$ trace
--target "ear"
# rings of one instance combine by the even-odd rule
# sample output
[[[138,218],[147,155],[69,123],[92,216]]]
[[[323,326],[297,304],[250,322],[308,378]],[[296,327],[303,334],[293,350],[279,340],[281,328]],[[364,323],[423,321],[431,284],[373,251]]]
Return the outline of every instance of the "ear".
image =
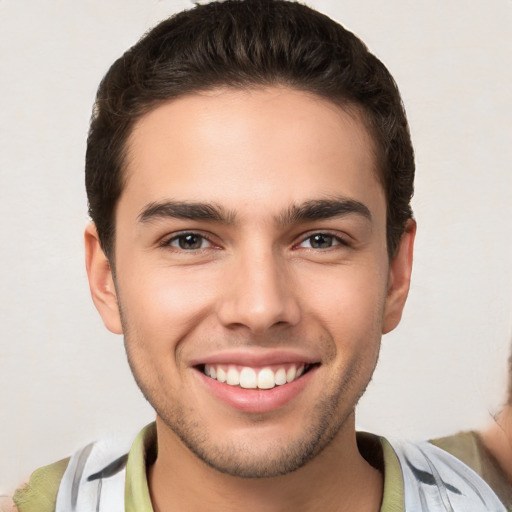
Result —
[[[386,300],[383,323],[383,335],[394,329],[400,321],[405,303],[408,295],[412,270],[414,240],[416,232],[416,222],[411,218],[407,223],[396,253],[390,262],[387,293]]]
[[[91,295],[96,308],[100,314],[107,329],[116,334],[122,334],[122,326],[114,281],[110,264],[101,247],[95,224],[91,222],[86,228],[84,236],[85,242],[86,267]]]

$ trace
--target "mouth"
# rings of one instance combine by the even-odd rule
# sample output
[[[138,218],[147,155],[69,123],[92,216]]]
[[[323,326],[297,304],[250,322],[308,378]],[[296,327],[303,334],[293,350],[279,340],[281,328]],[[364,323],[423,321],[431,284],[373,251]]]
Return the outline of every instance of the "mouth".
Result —
[[[243,413],[269,413],[298,403],[299,397],[309,389],[314,393],[318,391],[319,381],[315,377],[322,363],[309,355],[304,355],[276,350],[258,354],[246,352],[226,352],[210,355],[200,360],[191,361],[191,365],[198,379],[199,385],[215,398],[215,403],[221,402],[232,410],[237,410]],[[317,383],[312,387],[313,382]]]
[[[270,390],[276,387],[285,385],[296,381],[306,374],[318,364],[312,363],[289,363],[285,364],[270,365],[259,367],[245,366],[229,364],[209,364],[199,365],[198,369],[205,375],[210,378],[226,385],[246,389]]]

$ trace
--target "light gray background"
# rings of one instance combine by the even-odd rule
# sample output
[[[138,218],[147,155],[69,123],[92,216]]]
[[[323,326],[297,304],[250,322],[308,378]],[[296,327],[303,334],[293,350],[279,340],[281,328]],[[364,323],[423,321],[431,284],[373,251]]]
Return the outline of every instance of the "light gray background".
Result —
[[[409,116],[417,154],[417,189],[414,206],[419,227],[412,290],[401,327],[384,338],[380,366],[360,407],[358,426],[378,433],[423,438],[483,425],[504,399],[506,362],[512,322],[512,140],[511,136],[512,2],[508,0],[368,0],[310,0],[310,4],[334,17],[364,39],[371,49],[387,64],[400,86]],[[127,368],[121,338],[106,332],[90,301],[83,262],[82,234],[87,218],[83,178],[83,162],[88,119],[97,84],[110,64],[148,28],[174,11],[190,6],[190,1],[152,0],[0,0],[0,493],[11,491],[38,466],[57,460],[105,432],[134,432],[154,416],[136,387]]]

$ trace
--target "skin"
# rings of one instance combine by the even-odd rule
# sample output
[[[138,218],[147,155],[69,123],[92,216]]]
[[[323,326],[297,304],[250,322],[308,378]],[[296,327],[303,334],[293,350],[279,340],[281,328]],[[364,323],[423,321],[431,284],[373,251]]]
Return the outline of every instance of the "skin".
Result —
[[[482,440],[497,462],[508,480],[512,485],[512,406],[507,404],[497,418],[495,422],[491,423],[488,428],[481,433]]]
[[[13,502],[11,498],[7,496],[0,496],[0,512],[17,512],[17,508],[15,507]]]
[[[212,510],[280,511],[285,510],[379,510],[382,494],[382,476],[358,454],[353,411],[375,368],[382,334],[398,325],[409,288],[415,224],[410,221],[395,257],[390,262],[386,248],[386,201],[376,174],[372,141],[354,108],[349,112],[310,94],[285,88],[219,90],[183,97],[156,108],[137,122],[129,141],[125,187],[116,209],[115,279],[92,224],[86,230],[86,260],[92,296],[107,328],[124,336],[130,364],[137,382],[157,412],[158,457],[148,474],[154,511],[203,510],[206,502]],[[301,358],[315,363],[314,370],[302,377],[307,384],[281,406],[261,412],[246,412],[212,395],[198,364],[210,357],[247,360]],[[213,205],[218,215],[192,219],[176,218],[176,204]],[[347,205],[343,213],[314,219],[306,206],[325,202]],[[196,249],[182,248],[184,233],[195,233]]]

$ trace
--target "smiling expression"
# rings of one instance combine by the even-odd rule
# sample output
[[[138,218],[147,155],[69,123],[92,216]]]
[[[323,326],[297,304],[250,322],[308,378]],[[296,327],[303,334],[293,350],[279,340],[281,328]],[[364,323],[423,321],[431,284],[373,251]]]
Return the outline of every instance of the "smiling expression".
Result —
[[[141,390],[158,413],[159,442],[182,443],[197,457],[222,472],[245,477],[276,476],[299,468],[345,432],[353,431],[353,409],[371,378],[378,356],[381,334],[397,325],[407,292],[411,255],[389,261],[386,246],[386,200],[377,176],[372,142],[355,109],[347,111],[313,95],[281,87],[237,91],[225,89],[186,96],[159,106],[137,122],[128,142],[125,186],[116,210],[115,284],[97,243],[93,227],[89,228],[88,267],[94,299],[109,330],[124,334],[130,365]],[[104,275],[104,282],[95,291],[95,275]]]

